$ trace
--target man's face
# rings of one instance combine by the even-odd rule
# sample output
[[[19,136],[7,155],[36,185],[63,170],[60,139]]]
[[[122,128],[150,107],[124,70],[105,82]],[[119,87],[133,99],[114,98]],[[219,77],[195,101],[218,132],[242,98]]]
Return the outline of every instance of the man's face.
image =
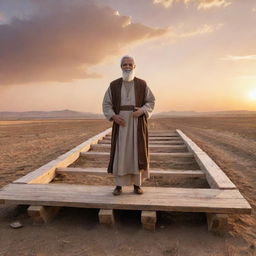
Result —
[[[121,67],[123,71],[130,71],[134,69],[135,67],[133,60],[128,58],[125,58],[122,63],[122,66]]]

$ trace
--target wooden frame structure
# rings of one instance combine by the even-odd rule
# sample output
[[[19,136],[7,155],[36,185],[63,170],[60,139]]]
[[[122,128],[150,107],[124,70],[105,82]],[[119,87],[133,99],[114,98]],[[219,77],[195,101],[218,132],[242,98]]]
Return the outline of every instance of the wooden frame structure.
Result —
[[[154,230],[156,222],[156,211],[204,212],[207,216],[209,230],[218,231],[226,225],[227,214],[251,214],[250,204],[245,200],[236,187],[214,161],[180,130],[174,132],[166,131],[150,131],[149,144],[151,160],[156,162],[169,160],[176,161],[189,161],[194,158],[200,168],[196,170],[160,169],[151,169],[151,175],[165,177],[193,177],[206,178],[210,188],[188,188],[144,187],[145,194],[137,196],[126,188],[121,196],[116,197],[112,195],[113,186],[94,186],[67,184],[50,184],[57,174],[74,175],[108,175],[105,168],[81,168],[67,167],[81,157],[85,157],[88,162],[92,156],[108,162],[110,147],[111,127],[88,140],[52,161],[32,172],[16,180],[0,190],[0,203],[7,204],[19,204],[31,205],[28,209],[28,214],[37,222],[47,222],[56,215],[60,207],[70,207],[99,208],[99,222],[110,226],[114,224],[114,209],[142,210],[141,219],[144,228]]]

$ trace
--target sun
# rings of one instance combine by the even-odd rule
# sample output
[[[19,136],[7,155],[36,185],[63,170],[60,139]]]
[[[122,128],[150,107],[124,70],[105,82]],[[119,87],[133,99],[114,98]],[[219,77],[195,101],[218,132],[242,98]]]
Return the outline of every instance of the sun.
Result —
[[[249,98],[252,100],[256,100],[256,88],[254,88],[249,94]]]

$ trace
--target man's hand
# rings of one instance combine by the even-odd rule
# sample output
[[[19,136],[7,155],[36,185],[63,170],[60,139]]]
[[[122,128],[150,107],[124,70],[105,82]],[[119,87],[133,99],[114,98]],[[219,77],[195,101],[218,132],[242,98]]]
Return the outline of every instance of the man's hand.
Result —
[[[136,111],[134,112],[133,113],[133,117],[138,117],[144,114],[144,111],[138,107],[135,107]]]
[[[118,115],[113,115],[112,118],[114,121],[114,122],[118,124],[118,125],[125,126],[125,121],[122,116]]]

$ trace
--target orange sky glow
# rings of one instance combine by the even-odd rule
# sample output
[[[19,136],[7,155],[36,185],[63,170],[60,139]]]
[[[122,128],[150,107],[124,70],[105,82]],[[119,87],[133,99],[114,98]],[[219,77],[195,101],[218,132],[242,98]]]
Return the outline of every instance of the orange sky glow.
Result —
[[[53,0],[40,1],[24,0],[2,0],[0,4],[0,72],[0,111],[11,111],[56,110],[69,109],[78,111],[100,113],[103,96],[111,81],[121,76],[120,60],[123,55],[135,56],[136,64],[136,76],[147,81],[156,98],[155,113],[165,111],[187,111],[256,110],[256,2],[252,0],[143,0],[139,1],[131,0],[61,1]]]

